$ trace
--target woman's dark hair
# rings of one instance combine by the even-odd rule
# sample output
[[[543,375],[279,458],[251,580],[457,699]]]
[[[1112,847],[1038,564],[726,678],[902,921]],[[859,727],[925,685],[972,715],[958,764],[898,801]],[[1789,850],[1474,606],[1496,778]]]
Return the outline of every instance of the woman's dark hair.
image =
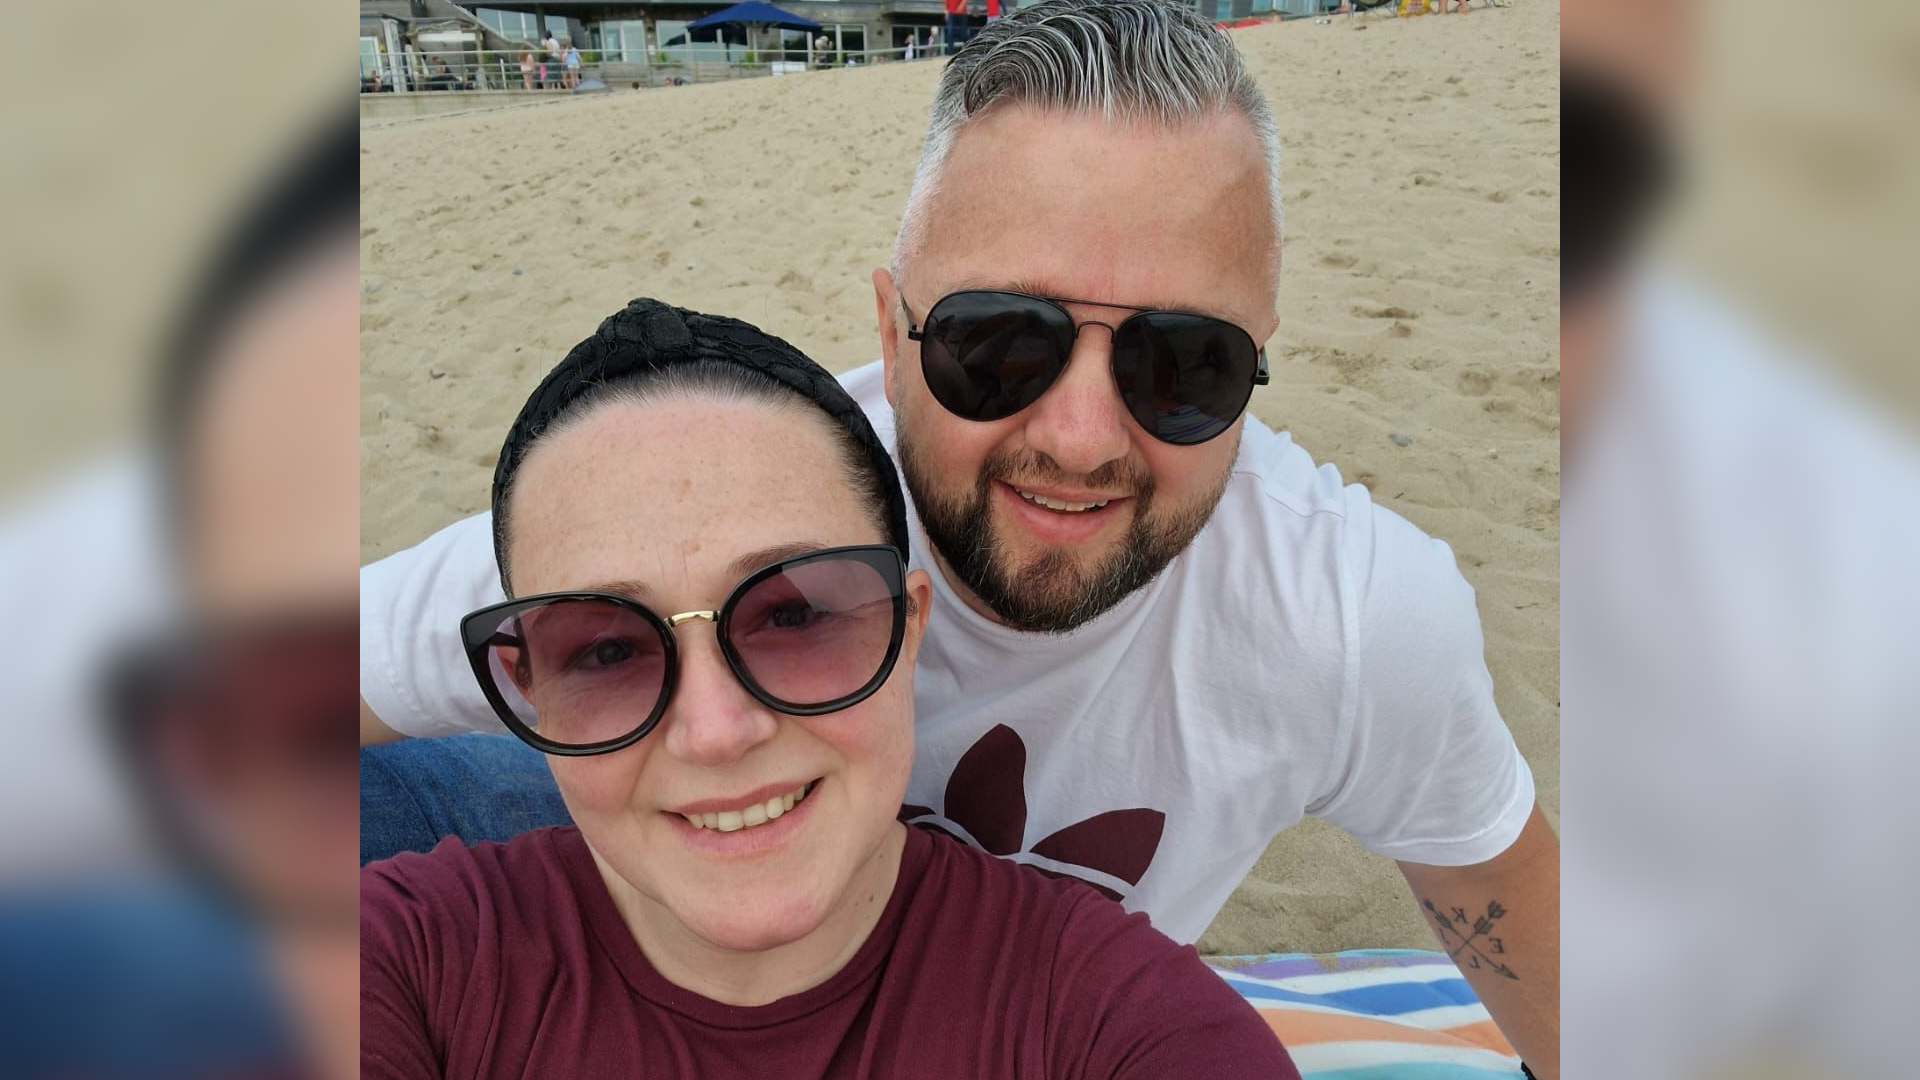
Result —
[[[167,505],[174,509],[176,523],[184,520],[193,491],[185,457],[210,385],[216,376],[220,339],[262,299],[326,245],[348,236],[359,215],[358,132],[351,121],[330,120],[317,141],[284,166],[246,207],[200,273],[162,350],[155,420]]]
[[[859,406],[831,374],[786,342],[742,321],[683,310],[652,299],[637,299],[602,323],[593,336],[578,344],[533,393],[507,435],[496,470],[492,501],[495,553],[503,591],[513,595],[509,569],[511,497],[518,468],[532,447],[614,401],[648,403],[689,397],[802,408],[823,419],[839,450],[845,473],[881,534],[904,554],[909,550],[904,497],[894,463]]]

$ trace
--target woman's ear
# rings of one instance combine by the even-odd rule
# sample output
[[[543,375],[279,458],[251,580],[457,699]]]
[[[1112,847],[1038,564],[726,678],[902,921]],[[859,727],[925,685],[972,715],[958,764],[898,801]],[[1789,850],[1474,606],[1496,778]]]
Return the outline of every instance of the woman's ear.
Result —
[[[919,646],[925,630],[931,604],[931,582],[926,570],[915,569],[908,572],[904,581],[907,604],[907,616],[903,651],[904,657],[910,665],[916,661]]]

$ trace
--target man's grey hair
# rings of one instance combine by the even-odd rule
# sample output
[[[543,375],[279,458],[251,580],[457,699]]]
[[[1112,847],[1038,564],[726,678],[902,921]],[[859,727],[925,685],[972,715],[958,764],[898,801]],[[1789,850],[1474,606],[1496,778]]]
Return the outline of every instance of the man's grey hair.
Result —
[[[896,280],[924,242],[929,204],[938,191],[942,170],[958,135],[969,120],[1003,104],[1096,115],[1111,121],[1170,124],[1206,119],[1232,109],[1248,118],[1265,156],[1273,240],[1271,268],[1277,269],[1283,218],[1279,174],[1279,142],[1270,108],[1229,37],[1188,6],[1173,0],[1044,0],[988,25],[947,64],[931,107],[927,132],[890,265]]]

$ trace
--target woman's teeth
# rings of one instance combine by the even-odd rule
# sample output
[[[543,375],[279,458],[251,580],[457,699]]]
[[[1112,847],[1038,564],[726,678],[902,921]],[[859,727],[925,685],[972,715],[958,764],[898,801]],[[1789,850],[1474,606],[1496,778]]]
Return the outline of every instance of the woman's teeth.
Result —
[[[1016,488],[1016,492],[1024,499],[1052,510],[1070,512],[1080,512],[1105,506],[1109,500],[1090,503],[1080,503],[1063,501]]]
[[[723,832],[731,832],[764,824],[782,816],[808,795],[812,786],[811,782],[792,792],[771,798],[764,803],[751,804],[741,809],[697,814],[682,814],[683,818],[697,828],[712,829]]]

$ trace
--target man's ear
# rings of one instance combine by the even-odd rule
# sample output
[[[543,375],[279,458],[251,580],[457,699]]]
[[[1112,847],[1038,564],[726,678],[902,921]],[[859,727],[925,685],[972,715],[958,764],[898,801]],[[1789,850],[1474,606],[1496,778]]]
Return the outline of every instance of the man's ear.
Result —
[[[898,307],[898,293],[889,272],[884,268],[876,268],[872,274],[875,292],[877,323],[882,353],[884,386],[889,405],[897,408],[899,403],[895,398],[894,383],[898,345],[898,331],[894,315]]]

